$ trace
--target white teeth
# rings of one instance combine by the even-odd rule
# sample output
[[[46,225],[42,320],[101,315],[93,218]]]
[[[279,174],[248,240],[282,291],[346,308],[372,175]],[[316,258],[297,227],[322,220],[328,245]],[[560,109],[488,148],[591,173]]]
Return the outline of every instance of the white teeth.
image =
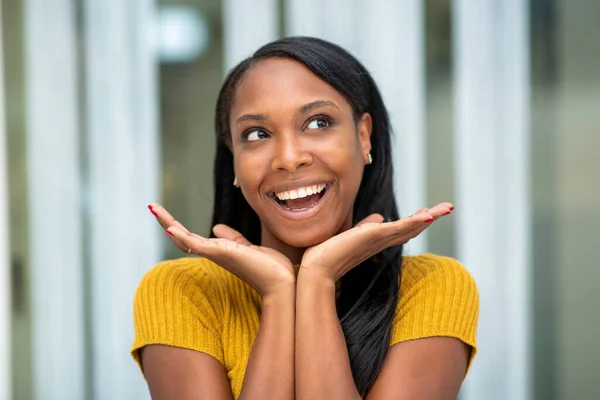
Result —
[[[278,199],[283,201],[283,200],[303,198],[312,195],[322,192],[325,188],[327,184],[322,184],[304,187],[276,193],[275,194]]]

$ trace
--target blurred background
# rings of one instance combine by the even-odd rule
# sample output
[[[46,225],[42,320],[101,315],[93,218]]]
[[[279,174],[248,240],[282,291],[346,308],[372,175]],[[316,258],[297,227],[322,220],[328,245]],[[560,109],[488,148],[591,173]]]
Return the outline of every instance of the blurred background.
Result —
[[[228,69],[268,41],[287,35],[319,36],[344,46],[359,58],[373,74],[385,98],[396,133],[394,145],[398,201],[403,215],[439,201],[451,200],[457,208],[452,218],[436,223],[424,237],[410,244],[409,253],[434,252],[459,258],[476,278],[481,296],[479,351],[460,396],[464,400],[497,399],[600,399],[600,315],[598,310],[600,194],[600,29],[600,0],[159,0],[1,0],[0,16],[0,399],[114,400],[150,398],[144,380],[128,353],[133,339],[132,300],[137,283],[153,263],[180,255],[169,245],[145,205],[159,200],[193,231],[207,233],[212,207],[213,118],[217,92]]]

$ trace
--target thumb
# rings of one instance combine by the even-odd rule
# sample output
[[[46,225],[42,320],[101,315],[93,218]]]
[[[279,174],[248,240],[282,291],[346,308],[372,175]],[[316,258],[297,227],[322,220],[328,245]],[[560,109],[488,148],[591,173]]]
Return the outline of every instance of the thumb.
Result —
[[[213,232],[216,237],[233,241],[239,244],[246,245],[252,245],[241,233],[234,229],[224,224],[218,224],[213,227]]]
[[[359,226],[363,224],[370,223],[381,223],[384,221],[384,217],[381,214],[375,213],[368,216],[356,224],[355,226]]]

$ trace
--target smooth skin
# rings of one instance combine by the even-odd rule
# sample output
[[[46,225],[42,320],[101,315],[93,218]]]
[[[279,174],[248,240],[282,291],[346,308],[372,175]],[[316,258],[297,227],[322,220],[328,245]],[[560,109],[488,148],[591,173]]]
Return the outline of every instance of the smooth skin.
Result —
[[[299,63],[284,59],[273,59],[261,62],[248,72],[237,89],[230,116],[232,149],[236,174],[240,189],[261,220],[262,229],[261,246],[251,245],[239,232],[220,224],[212,228],[217,238],[206,238],[190,232],[158,204],[151,204],[150,208],[177,248],[209,259],[245,281],[257,291],[263,300],[260,328],[251,353],[240,399],[360,399],[353,381],[345,341],[335,307],[335,282],[361,262],[388,247],[405,243],[417,236],[439,218],[452,212],[451,203],[442,203],[398,221],[384,223],[382,215],[374,214],[352,227],[353,206],[370,150],[371,117],[366,113],[356,122],[349,104],[339,93]],[[455,399],[465,374],[470,348],[457,339],[440,337],[421,339],[397,344],[391,347],[378,378],[367,399]],[[150,345],[142,349],[142,363],[153,399],[228,399],[232,397],[226,372],[218,361],[203,353],[160,345]],[[328,192],[317,215],[301,220],[288,219],[269,195],[274,191],[282,191],[309,181],[328,183]],[[300,264],[298,276],[294,272],[293,264]]]

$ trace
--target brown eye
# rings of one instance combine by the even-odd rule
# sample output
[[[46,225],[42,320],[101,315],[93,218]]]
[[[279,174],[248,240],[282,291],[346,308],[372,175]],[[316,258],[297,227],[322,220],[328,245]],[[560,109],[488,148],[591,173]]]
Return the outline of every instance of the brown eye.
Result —
[[[244,134],[244,138],[248,141],[255,141],[267,138],[268,134],[263,130],[257,129],[252,130],[248,131]]]
[[[307,124],[307,129],[322,129],[327,127],[331,124],[330,123],[327,119],[323,118],[316,118],[309,122],[308,126]]]

